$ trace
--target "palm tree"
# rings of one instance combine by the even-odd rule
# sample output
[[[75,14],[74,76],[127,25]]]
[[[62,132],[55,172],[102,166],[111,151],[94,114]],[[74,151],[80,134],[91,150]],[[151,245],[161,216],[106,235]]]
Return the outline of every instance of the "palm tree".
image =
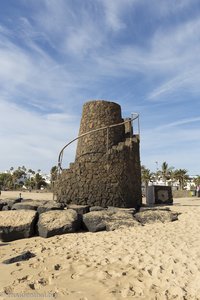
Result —
[[[28,173],[32,174],[33,176],[35,173],[35,171],[31,169],[28,169]]]
[[[173,171],[174,167],[169,167],[167,162],[163,162],[161,167],[161,171],[159,171],[160,176],[161,175],[164,182],[166,185],[166,181],[170,179],[171,179],[172,175],[172,169]]]
[[[51,182],[52,182],[56,181],[57,177],[58,167],[57,166],[53,166],[51,169],[50,174],[51,172]]]
[[[39,172],[35,174],[35,178],[33,179],[35,179],[35,183],[36,189],[40,189],[40,188],[42,185],[45,186],[47,185],[44,179],[39,173]]]
[[[12,180],[12,175],[9,173],[0,173],[0,190],[3,189],[12,189],[13,185]]]
[[[32,177],[27,179],[26,178],[25,185],[28,189],[29,187],[29,190],[30,192],[32,188],[33,190],[36,184],[35,181],[36,180]]]
[[[24,165],[21,167],[21,171],[22,169],[26,174],[26,170],[27,170],[25,166]]]
[[[152,178],[154,174],[147,168],[143,165],[141,167],[141,175],[142,183],[146,184],[145,185],[145,191],[147,195],[147,191],[148,185]]]
[[[178,180],[181,191],[184,188],[186,180],[190,179],[189,178],[189,175],[186,173],[189,172],[185,169],[176,169],[173,174],[174,174],[174,178],[177,180]]]
[[[57,179],[58,173],[58,166],[53,166],[51,169],[50,174],[51,172],[51,188],[53,192],[54,189],[54,185]]]
[[[22,169],[21,167],[17,167],[19,168],[15,170],[12,175],[13,182],[14,186],[17,182],[18,181],[23,177],[24,174],[25,176],[25,173]]]

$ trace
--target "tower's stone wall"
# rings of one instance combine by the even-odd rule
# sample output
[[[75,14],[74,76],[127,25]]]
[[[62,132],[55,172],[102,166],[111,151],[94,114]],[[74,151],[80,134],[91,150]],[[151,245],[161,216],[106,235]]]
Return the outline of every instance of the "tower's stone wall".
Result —
[[[107,126],[116,124],[124,122],[121,116],[121,107],[116,103],[104,101],[91,101],[84,104],[83,109],[79,135],[83,134],[92,130],[98,129]],[[124,140],[124,125],[120,125],[109,129],[108,136],[107,135],[107,129],[103,130],[89,134],[79,139],[77,148],[76,157],[76,161],[80,160],[98,160],[106,151],[106,146],[108,141],[108,147],[115,145]]]
[[[133,136],[131,122],[116,127],[103,130],[85,136],[79,139],[77,149],[75,162],[70,164],[70,168],[63,171],[56,185],[57,201],[66,203],[85,204],[92,206],[98,205],[99,206],[138,207],[141,203],[141,179],[140,166],[139,143],[139,136]],[[83,111],[79,135],[95,129],[123,122],[121,115],[121,109],[119,105],[113,102],[101,101],[89,101],[83,107]]]

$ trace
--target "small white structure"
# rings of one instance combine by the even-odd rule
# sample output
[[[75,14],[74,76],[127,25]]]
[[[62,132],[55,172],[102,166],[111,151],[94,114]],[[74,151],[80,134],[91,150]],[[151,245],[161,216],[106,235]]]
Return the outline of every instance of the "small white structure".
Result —
[[[146,204],[152,206],[152,205],[161,204],[165,205],[169,204],[173,204],[173,201],[172,190],[170,186],[152,185],[153,186],[148,186],[147,191],[146,200]]]

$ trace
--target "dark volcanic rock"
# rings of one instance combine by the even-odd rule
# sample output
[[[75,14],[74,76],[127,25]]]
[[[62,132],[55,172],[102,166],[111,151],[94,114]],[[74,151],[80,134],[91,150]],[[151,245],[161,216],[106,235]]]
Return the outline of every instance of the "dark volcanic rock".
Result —
[[[27,238],[33,235],[34,233],[34,227],[36,219],[37,213],[31,210],[21,210],[15,211],[9,210],[11,211],[1,211],[0,214],[0,239],[5,242],[23,238]]]
[[[159,210],[166,211],[171,211],[169,207],[163,206],[142,206],[144,207],[140,207],[139,212],[145,211],[149,210],[152,211],[155,210],[153,211],[157,210],[155,211]]]
[[[132,208],[131,210],[123,209],[119,209],[119,210],[115,212],[113,210],[112,214],[110,214],[106,221],[106,229],[107,231],[114,230],[124,227],[133,227],[140,226],[140,223],[133,217]]]
[[[11,209],[14,210],[37,210],[38,207],[38,203],[36,202],[24,202],[22,203],[15,203],[12,207]]]
[[[12,206],[12,209],[17,209],[15,210],[22,209],[26,209],[37,210],[37,208],[44,205],[49,205],[47,204],[51,205],[56,203],[55,202],[51,200],[35,200],[29,199],[25,199],[20,202],[22,203],[17,203]]]
[[[75,232],[79,229],[80,225],[78,215],[75,210],[70,209],[66,209],[68,210],[52,210],[41,214],[39,218],[38,225],[38,231],[39,235],[46,238],[47,237],[51,237],[51,236],[63,234],[68,233]]]
[[[76,211],[77,213],[77,214],[81,215],[85,214],[89,212],[89,206],[87,205],[83,205],[69,204],[71,205],[67,205],[68,210],[69,209],[72,209]]]
[[[22,203],[26,202],[33,203],[37,203],[39,205],[43,205],[50,202],[54,202],[51,200],[41,200],[27,199],[22,199],[21,201]]]
[[[105,223],[106,217],[106,211],[93,211],[88,213],[84,215],[83,216],[83,222],[85,226],[88,230],[88,231],[93,232],[101,231],[106,230],[106,221]]]
[[[8,205],[4,205],[2,208],[2,211],[7,211],[12,209],[8,206]]]
[[[91,207],[90,207],[89,211],[98,211],[107,210],[107,209],[100,206],[93,206]]]
[[[62,210],[64,208],[62,204],[53,202],[48,202],[48,203],[41,205],[37,208],[37,212],[40,214],[51,210]]]
[[[0,201],[0,211],[1,211],[3,207],[7,205],[7,203],[5,201],[1,200]]]
[[[2,263],[6,264],[10,264],[15,263],[21,261],[25,261],[30,259],[31,258],[36,256],[35,254],[29,251],[26,251],[19,255],[8,259],[3,261]]]
[[[136,210],[135,208],[125,208],[115,207],[109,206],[108,209],[108,211],[117,212],[122,212],[126,213],[133,214],[137,211]]]
[[[93,211],[83,215],[83,222],[87,229],[92,232],[106,230],[108,231],[118,229],[125,226],[138,226],[140,225],[134,218],[132,214],[133,213],[121,211],[119,210],[115,212],[115,211],[110,210],[105,210],[103,211]]]
[[[0,200],[0,210],[3,210],[4,205],[5,206],[9,207],[8,208],[4,210],[8,210],[12,208],[12,207],[15,203],[19,203],[21,202],[21,198],[17,198],[19,199],[10,199]]]
[[[154,210],[156,209],[151,210],[149,209],[147,210],[146,210],[136,213],[134,216],[137,221],[143,224],[159,222],[165,223],[163,222],[171,222],[177,220],[178,220],[178,213],[167,210],[160,209]]]

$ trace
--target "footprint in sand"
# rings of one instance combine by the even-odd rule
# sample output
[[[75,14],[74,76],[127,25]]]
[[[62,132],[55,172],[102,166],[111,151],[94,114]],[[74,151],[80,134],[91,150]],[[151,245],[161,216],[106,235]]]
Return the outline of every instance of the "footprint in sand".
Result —
[[[33,263],[29,264],[29,268],[30,267],[34,269],[37,269],[39,267],[39,263]]]
[[[21,277],[23,278],[17,278],[17,282],[19,283],[23,283],[29,281],[33,278],[33,276],[26,275],[26,276]]]
[[[24,269],[22,268],[15,270],[10,273],[12,275],[13,275],[18,272],[20,272]]]
[[[12,294],[13,290],[13,287],[11,286],[7,286],[6,288],[5,286],[2,292],[3,293],[7,295]]]
[[[56,264],[55,266],[54,264],[54,270],[56,270],[56,271],[61,269],[62,268],[60,264]]]
[[[122,287],[118,285],[113,289],[112,289],[111,293],[116,294],[120,294],[122,298],[127,299],[125,298],[131,297],[138,296],[143,296],[143,292],[141,287],[137,286],[136,286],[130,282],[127,283],[122,286],[124,287]]]
[[[29,287],[33,290],[37,290],[43,287],[48,285],[49,283],[49,279],[43,278],[38,279],[40,280],[35,280],[28,284]]]

